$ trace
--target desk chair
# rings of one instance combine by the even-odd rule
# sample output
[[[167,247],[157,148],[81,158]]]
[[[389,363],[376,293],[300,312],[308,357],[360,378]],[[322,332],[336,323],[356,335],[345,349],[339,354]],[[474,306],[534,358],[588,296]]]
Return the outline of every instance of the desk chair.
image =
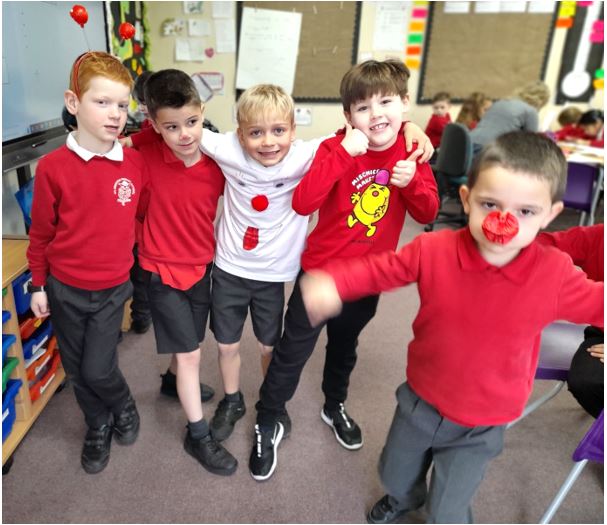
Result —
[[[425,226],[425,231],[432,231],[435,224],[444,223],[453,223],[463,226],[467,224],[467,218],[460,203],[460,208],[459,212],[444,211],[444,203],[450,199],[459,199],[459,187],[467,181],[467,175],[472,162],[472,144],[468,128],[458,123],[449,123],[444,129],[434,170],[437,181],[441,203],[441,208],[434,222]]]
[[[584,332],[585,326],[573,324],[563,321],[557,321],[545,328],[542,335],[539,360],[534,379],[558,381],[551,390],[526,406],[521,416],[508,424],[508,429],[558,394],[566,384],[572,359],[580,345],[584,340]]]
[[[582,439],[573,453],[572,458],[575,463],[569,474],[545,512],[539,523],[549,523],[552,518],[573,485],[588,462],[591,461],[603,463],[604,459],[604,413],[602,410],[600,415],[591,426]]]
[[[602,182],[603,172],[602,168],[597,166],[573,162],[569,162],[567,184],[565,194],[563,199],[565,207],[575,209],[581,211],[579,226],[594,224],[594,217],[600,194]]]

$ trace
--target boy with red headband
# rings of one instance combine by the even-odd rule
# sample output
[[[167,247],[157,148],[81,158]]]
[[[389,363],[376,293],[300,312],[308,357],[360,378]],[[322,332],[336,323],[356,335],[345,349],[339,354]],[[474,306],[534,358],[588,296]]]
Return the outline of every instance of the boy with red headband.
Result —
[[[420,235],[396,253],[389,251],[330,265],[322,271],[310,272],[301,282],[303,298],[312,324],[338,313],[343,302],[416,282],[420,295],[420,310],[413,324],[414,338],[409,347],[406,380],[396,391],[398,405],[378,467],[387,494],[375,504],[366,517],[369,523],[392,523],[407,511],[426,505],[430,523],[471,523],[471,502],[490,460],[502,451],[505,425],[520,415],[531,392],[538,356],[541,330],[557,318],[603,326],[603,283],[590,281],[572,265],[571,259],[560,251],[533,241],[538,233],[561,212],[568,165],[561,151],[550,139],[530,132],[506,133],[482,150],[459,194],[469,217],[469,227]],[[433,462],[434,466],[429,491],[426,484],[426,475]]]
[[[112,433],[119,444],[133,444],[139,433],[139,416],[128,385],[119,368],[116,347],[119,339],[124,303],[133,294],[128,272],[132,266],[136,211],[146,172],[140,154],[132,150],[123,150],[117,139],[126,122],[132,80],[128,71],[115,57],[103,52],[87,52],[76,60],[72,70],[69,89],[65,93],[65,107],[77,120],[77,130],[69,134],[66,145],[44,157],[39,163],[36,171],[30,242],[27,255],[32,276],[31,290],[31,309],[38,319],[52,314],[53,327],[58,338],[61,360],[88,426],[81,458],[82,466],[87,473],[97,473],[104,469],[109,461]]]

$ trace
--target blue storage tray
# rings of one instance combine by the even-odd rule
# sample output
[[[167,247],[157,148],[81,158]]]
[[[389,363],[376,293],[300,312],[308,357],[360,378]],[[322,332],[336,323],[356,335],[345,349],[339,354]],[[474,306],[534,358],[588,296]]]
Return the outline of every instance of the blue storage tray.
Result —
[[[2,419],[2,438],[3,442],[6,440],[12,430],[16,415],[15,408],[15,398],[19,391],[22,385],[22,381],[19,379],[12,379],[8,381],[6,390],[3,395],[2,402],[2,410],[3,414]]]
[[[2,310],[2,324],[3,324],[11,318],[11,316],[10,311],[8,311]]]
[[[32,335],[26,342],[22,342],[24,359],[27,360],[45,344],[49,341],[52,333],[52,325],[50,320],[46,320]]]
[[[4,367],[4,363],[6,359],[7,353],[9,349],[16,341],[16,336],[12,334],[2,334],[2,364]]]
[[[27,290],[27,286],[31,279],[31,272],[28,271],[14,279],[12,284],[13,288],[16,310],[19,315],[24,314],[29,309],[31,297]]]

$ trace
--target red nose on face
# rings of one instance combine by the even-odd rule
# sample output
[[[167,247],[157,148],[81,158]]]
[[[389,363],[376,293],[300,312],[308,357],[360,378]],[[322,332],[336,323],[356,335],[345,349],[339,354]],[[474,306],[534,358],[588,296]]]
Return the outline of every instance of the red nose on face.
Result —
[[[504,245],[511,241],[517,234],[519,230],[518,222],[515,216],[507,212],[503,214],[498,211],[493,211],[485,217],[482,226],[483,233],[487,239],[491,242]]]

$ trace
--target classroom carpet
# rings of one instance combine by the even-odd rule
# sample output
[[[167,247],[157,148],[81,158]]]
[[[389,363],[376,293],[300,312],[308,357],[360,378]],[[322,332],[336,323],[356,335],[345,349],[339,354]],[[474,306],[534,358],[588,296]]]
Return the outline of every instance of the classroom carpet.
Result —
[[[236,474],[225,478],[210,474],[182,449],[186,423],[178,401],[159,395],[160,376],[169,362],[156,354],[153,330],[143,335],[127,332],[119,348],[120,364],[134,394],[141,416],[141,430],[138,442],[126,448],[113,443],[110,464],[101,474],[87,475],[80,466],[80,454],[85,427],[70,385],[55,395],[16,451],[11,471],[3,477],[2,523],[365,523],[365,513],[384,494],[377,473],[377,463],[395,407],[394,389],[404,380],[407,342],[412,338],[411,324],[420,304],[415,285],[382,295],[376,316],[359,337],[359,361],[352,375],[347,410],[363,429],[364,445],[359,451],[348,451],[338,444],[331,429],[319,418],[323,400],[320,388],[326,338],[323,332],[288,408],[293,423],[292,434],[280,445],[276,472],[267,482],[257,482],[249,475],[248,460],[253,441],[254,405],[262,378],[257,347],[249,321],[242,340],[242,390],[248,410],[225,445],[240,462]],[[504,452],[491,463],[472,505],[476,523],[537,523],[572,466],[571,453],[593,421],[565,389],[552,400],[506,432]],[[589,463],[553,519],[553,523],[604,523],[603,465]],[[209,419],[222,396],[217,363],[217,349],[211,333],[207,332],[201,369],[202,379],[216,389],[216,398],[203,406]],[[422,231],[421,226],[408,219],[401,238],[401,245]],[[401,523],[423,523],[423,510],[402,516]],[[552,382],[536,381],[534,398],[552,386]],[[559,229],[576,223],[577,217],[570,214],[554,226]]]

